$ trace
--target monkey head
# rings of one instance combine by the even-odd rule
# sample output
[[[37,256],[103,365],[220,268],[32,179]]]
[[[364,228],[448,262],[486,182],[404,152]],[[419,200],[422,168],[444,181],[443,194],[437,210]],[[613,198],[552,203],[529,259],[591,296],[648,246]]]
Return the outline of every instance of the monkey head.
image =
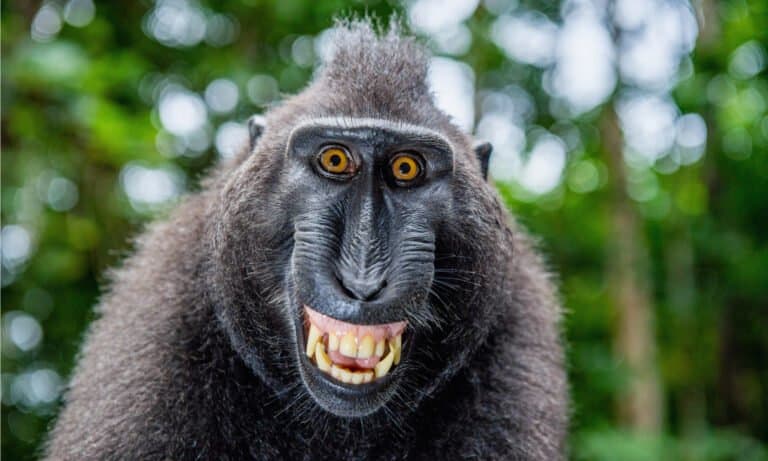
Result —
[[[340,27],[334,54],[308,88],[267,113],[265,124],[251,123],[252,147],[226,176],[212,213],[211,292],[217,315],[236,351],[252,371],[276,390],[287,389],[339,417],[364,417],[393,404],[413,408],[455,374],[481,342],[496,314],[494,307],[505,287],[502,268],[510,255],[496,243],[507,238],[503,211],[484,178],[490,146],[476,146],[435,106],[426,82],[428,57],[416,43],[392,30],[380,37],[364,22]]]

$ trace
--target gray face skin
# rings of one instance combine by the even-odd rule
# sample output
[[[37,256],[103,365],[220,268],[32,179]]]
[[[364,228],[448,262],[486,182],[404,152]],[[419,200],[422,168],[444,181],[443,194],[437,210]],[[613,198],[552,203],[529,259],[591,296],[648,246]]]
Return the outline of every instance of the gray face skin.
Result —
[[[286,272],[289,290],[287,296],[293,306],[298,306],[296,329],[301,375],[308,390],[321,406],[343,416],[360,416],[373,412],[386,402],[398,378],[396,373],[365,386],[341,384],[315,369],[301,353],[304,337],[301,306],[308,305],[318,312],[342,321],[364,325],[402,321],[420,310],[425,317],[430,309],[427,300],[433,282],[436,230],[451,211],[450,185],[453,169],[453,151],[448,141],[440,135],[426,131],[411,132],[393,127],[361,126],[349,129],[319,124],[307,125],[294,130],[288,144],[283,185],[289,198],[291,221],[295,223],[291,261]],[[339,174],[329,173],[322,166],[321,155],[329,149],[338,149],[347,156],[348,170]],[[416,161],[418,175],[406,181],[396,178],[394,160],[404,154]],[[403,167],[410,174],[414,164]]]

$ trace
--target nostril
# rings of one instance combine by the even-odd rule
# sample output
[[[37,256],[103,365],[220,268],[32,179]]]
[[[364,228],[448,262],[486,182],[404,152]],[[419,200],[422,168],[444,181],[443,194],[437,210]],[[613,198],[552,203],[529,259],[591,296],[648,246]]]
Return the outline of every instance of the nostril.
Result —
[[[378,297],[387,285],[387,284],[386,280],[383,280],[379,282],[377,287],[371,292],[365,300],[366,301],[371,301]]]
[[[341,278],[337,276],[336,278],[339,286],[346,296],[357,300],[357,296],[349,289]]]
[[[363,281],[352,279],[346,280],[337,276],[337,279],[342,290],[348,297],[363,301],[371,301],[377,298],[387,285],[386,280],[374,281]]]

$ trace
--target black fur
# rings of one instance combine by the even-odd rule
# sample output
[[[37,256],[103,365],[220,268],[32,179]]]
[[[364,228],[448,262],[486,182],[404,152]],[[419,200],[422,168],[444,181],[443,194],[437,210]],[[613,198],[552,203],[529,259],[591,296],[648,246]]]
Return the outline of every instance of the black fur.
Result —
[[[487,179],[489,163],[491,154],[493,149],[491,144],[487,142],[479,142],[474,145],[474,150],[480,165],[481,173],[484,179]]]
[[[564,460],[567,419],[567,393],[558,326],[560,311],[549,277],[525,235],[512,221],[484,176],[470,139],[451,124],[447,116],[435,108],[426,84],[427,55],[411,38],[403,38],[394,28],[379,37],[365,21],[342,25],[335,54],[307,89],[269,112],[262,135],[248,150],[210,176],[200,193],[188,197],[169,220],[152,225],[137,241],[137,253],[112,274],[112,286],[98,307],[99,318],[92,325],[60,415],[46,449],[51,460],[162,459],[463,459]],[[443,134],[454,147],[454,166],[449,184],[451,218],[440,223],[435,235],[434,278],[429,290],[428,309],[407,313],[413,333],[412,355],[399,366],[404,373],[393,394],[379,410],[363,417],[340,417],[324,409],[311,397],[298,372],[292,307],[286,298],[286,275],[294,249],[294,197],[287,194],[286,149],[291,129],[304,117],[341,116],[378,118],[424,126]]]

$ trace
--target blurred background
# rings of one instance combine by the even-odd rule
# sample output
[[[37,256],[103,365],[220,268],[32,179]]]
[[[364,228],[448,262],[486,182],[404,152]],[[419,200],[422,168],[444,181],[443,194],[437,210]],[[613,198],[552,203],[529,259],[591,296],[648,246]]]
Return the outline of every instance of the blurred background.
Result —
[[[318,61],[328,53],[334,15],[366,12],[386,19],[393,11],[435,51],[429,76],[438,102],[463,129],[495,144],[490,171],[507,205],[539,239],[552,269],[560,275],[573,397],[572,460],[768,460],[768,269],[768,2],[761,0],[566,0],[562,2],[501,0],[318,1],[314,0],[167,0],[95,3],[90,0],[2,2],[2,456],[9,460],[34,459],[56,410],[107,269],[130,252],[130,240],[148,220],[168,212],[180,195],[196,189],[201,174],[220,158],[230,157],[247,136],[244,119],[304,87]]]

